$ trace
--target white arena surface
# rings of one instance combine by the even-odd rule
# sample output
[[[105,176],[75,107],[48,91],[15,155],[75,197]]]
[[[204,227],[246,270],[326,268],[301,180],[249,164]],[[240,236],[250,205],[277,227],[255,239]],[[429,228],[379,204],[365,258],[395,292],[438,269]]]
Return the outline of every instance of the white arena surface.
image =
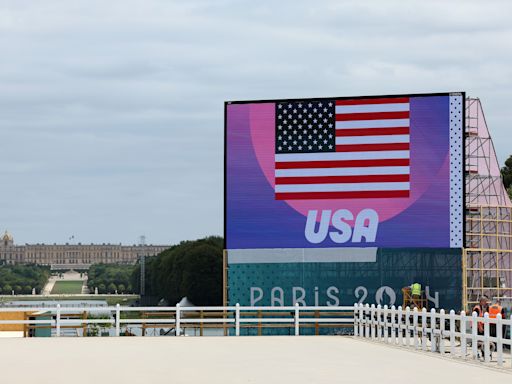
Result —
[[[59,338],[5,339],[0,341],[1,383],[88,383],[138,383],[237,383],[383,383],[461,383],[504,382],[511,379],[510,370],[488,368],[468,362],[439,357],[434,354],[418,352],[340,336],[308,337],[174,337],[143,338],[135,337],[109,338]]]

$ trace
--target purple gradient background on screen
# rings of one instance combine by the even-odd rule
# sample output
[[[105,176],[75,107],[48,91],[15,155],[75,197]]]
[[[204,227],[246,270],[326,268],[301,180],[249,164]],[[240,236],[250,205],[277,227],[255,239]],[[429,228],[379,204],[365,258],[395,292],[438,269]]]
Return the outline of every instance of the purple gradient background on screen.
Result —
[[[256,157],[251,136],[251,107],[254,111],[258,104],[231,104],[227,106],[226,223],[226,243],[228,249],[265,248],[312,248],[335,247],[425,247],[446,248],[450,247],[450,203],[449,192],[450,184],[449,161],[449,96],[423,96],[410,98],[411,121],[410,126],[411,154],[411,190],[422,183],[430,184],[424,193],[410,205],[392,217],[379,223],[376,241],[371,243],[334,243],[328,238],[320,244],[312,244],[307,241],[304,234],[306,216],[294,209],[285,201],[275,200],[273,188],[265,176]],[[350,210],[350,200],[343,200],[340,204]],[[382,204],[370,205],[366,208],[374,208],[378,213]],[[269,148],[269,156],[273,156],[274,148]],[[355,216],[359,211],[353,211]],[[267,103],[270,107],[274,103]],[[360,198],[357,205],[361,205]]]

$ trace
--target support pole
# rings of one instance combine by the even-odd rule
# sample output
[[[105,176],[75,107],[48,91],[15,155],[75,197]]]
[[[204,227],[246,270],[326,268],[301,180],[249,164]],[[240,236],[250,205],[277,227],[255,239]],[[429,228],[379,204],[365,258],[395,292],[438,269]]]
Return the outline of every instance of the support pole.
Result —
[[[489,318],[489,314],[485,312],[484,317],[484,359],[486,363],[490,363],[490,341]]]
[[[115,334],[118,338],[120,335],[120,303],[116,304],[116,310],[115,327]]]
[[[431,311],[430,325],[431,331],[431,352],[436,352],[436,312],[434,308],[432,308]]]
[[[422,310],[422,343],[421,341],[422,350],[425,351],[427,350],[427,311],[425,307],[423,307]]]
[[[353,330],[354,332],[354,336],[359,336],[358,331],[358,307],[357,309],[358,304],[356,303],[354,303],[353,317],[354,325],[353,324],[354,328]]]
[[[440,319],[439,339],[439,353],[444,355],[445,351],[444,335],[445,333],[445,322],[446,318],[444,309],[442,309],[441,308],[439,317]]]
[[[461,342],[461,350],[462,358],[465,359],[467,358],[467,327],[466,329],[467,323],[466,311],[461,311],[460,318],[461,316],[460,322]]]
[[[61,308],[60,304],[57,304],[56,317],[56,337],[60,337],[61,335]]]
[[[452,308],[452,310],[450,310],[450,323],[449,321],[450,327],[450,353],[452,358],[456,357],[455,356],[455,312]]]
[[[498,366],[502,367],[503,365],[503,340],[502,315],[498,313],[497,318],[496,326],[497,350],[497,360]]]
[[[478,326],[477,319],[477,313],[473,311],[472,316],[471,328],[472,332],[472,358],[477,360],[478,356],[478,347],[477,330]]]
[[[235,314],[235,334],[236,336],[240,336],[240,304],[238,303],[236,303]]]
[[[295,336],[299,336],[300,332],[299,313],[299,303],[295,303],[295,314],[294,318],[295,330]]]
[[[175,336],[180,336],[181,332],[180,319],[181,315],[180,308],[180,303],[176,304],[176,308],[175,327]]]
[[[413,333],[414,343],[413,341],[414,347],[415,349],[419,349],[418,326],[418,310],[416,306],[413,311]]]

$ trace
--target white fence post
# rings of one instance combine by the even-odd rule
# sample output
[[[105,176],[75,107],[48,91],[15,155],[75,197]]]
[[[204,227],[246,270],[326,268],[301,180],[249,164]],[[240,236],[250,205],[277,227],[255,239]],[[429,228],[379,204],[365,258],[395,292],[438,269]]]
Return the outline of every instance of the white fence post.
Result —
[[[415,349],[418,349],[419,347],[418,332],[418,310],[416,306],[413,311],[413,334],[414,342],[413,342]]]
[[[396,307],[393,305],[391,308],[391,341],[394,345],[395,344],[397,343],[397,339],[396,320]]]
[[[368,315],[370,314],[370,309],[369,304],[366,304],[364,309],[365,317],[365,337],[368,338],[370,337],[370,332]]]
[[[180,336],[181,332],[180,319],[181,315],[180,310],[180,303],[176,304],[176,308],[175,325],[175,336]]]
[[[363,324],[364,318],[364,308],[363,304],[359,304],[358,306],[358,310],[359,328],[359,335],[360,337],[364,337],[364,322]]]
[[[423,307],[422,310],[422,341],[421,343],[423,352],[424,351],[426,351],[427,339],[427,311],[425,307]]]
[[[406,346],[409,347],[410,345],[410,308],[411,307],[407,306],[405,312],[405,336]]]
[[[478,336],[477,331],[478,327],[477,318],[477,313],[473,311],[472,316],[471,330],[472,346],[472,358],[477,360],[478,356]]]
[[[235,312],[235,336],[240,336],[240,304],[238,303],[236,303]]]
[[[489,331],[489,314],[485,312],[484,317],[484,359],[486,363],[490,362],[490,343],[489,336],[490,338]]]
[[[371,329],[370,334],[371,338],[374,339],[376,338],[375,325],[375,304],[371,304],[370,313],[370,325]]]
[[[358,337],[359,335],[359,329],[358,308],[358,304],[356,303],[354,303],[354,310],[353,314],[354,324],[354,336]]]
[[[450,353],[452,358],[455,357],[455,312],[452,308],[452,310],[450,310],[450,324],[449,322],[450,328]]]
[[[431,352],[436,352],[436,336],[437,338],[436,331],[436,327],[437,329],[436,322],[436,311],[433,307],[430,313],[430,322],[431,348]]]
[[[399,306],[398,309],[397,323],[398,335],[398,342],[400,346],[403,346],[403,342],[402,325],[402,310],[403,312],[402,306]]]
[[[461,354],[463,359],[467,359],[467,320],[465,311],[461,311],[460,317],[460,321],[459,325],[461,334]]]
[[[57,304],[56,315],[56,337],[60,337],[61,335],[61,308],[60,304]]]
[[[115,336],[119,337],[120,335],[120,303],[116,304],[116,310],[115,327]]]
[[[376,314],[377,318],[377,337],[379,341],[382,341],[383,334],[382,329],[382,323],[381,319],[382,311],[381,304],[377,305],[377,310]]]
[[[497,317],[496,329],[497,347],[497,358],[498,366],[502,367],[503,365],[503,343],[502,336],[503,338],[502,325],[502,318],[501,314],[498,314]]]
[[[446,318],[444,309],[441,309],[440,312],[439,316],[440,320],[439,341],[439,353],[444,355],[445,351],[444,335],[445,333],[445,324]]]
[[[509,325],[509,340],[510,344],[509,345],[511,348],[511,356],[512,354],[512,314],[509,319],[510,320]],[[511,368],[512,366],[512,360],[511,362]]]
[[[388,306],[386,305],[384,305],[383,312],[383,322],[384,322],[383,326],[384,334],[384,341],[387,343],[389,343],[389,332],[388,315],[389,311],[388,310]]]
[[[299,313],[299,303],[295,303],[295,314],[294,318],[295,328],[295,336],[299,336],[300,332]]]

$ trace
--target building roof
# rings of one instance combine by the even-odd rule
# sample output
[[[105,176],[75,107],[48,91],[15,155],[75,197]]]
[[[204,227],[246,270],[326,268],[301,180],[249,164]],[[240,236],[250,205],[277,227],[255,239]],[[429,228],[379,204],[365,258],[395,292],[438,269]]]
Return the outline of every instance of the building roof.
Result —
[[[13,241],[13,236],[7,231],[9,230],[5,230],[4,234],[2,238],[3,241]]]

